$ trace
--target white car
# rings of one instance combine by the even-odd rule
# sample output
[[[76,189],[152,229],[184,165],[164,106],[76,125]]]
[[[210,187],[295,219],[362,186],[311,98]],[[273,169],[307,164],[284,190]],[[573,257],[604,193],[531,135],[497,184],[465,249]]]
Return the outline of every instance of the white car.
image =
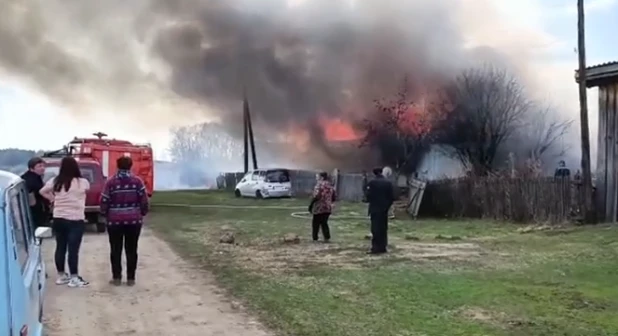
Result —
[[[288,169],[259,169],[257,170],[249,171],[235,187],[235,193],[236,197],[248,197],[267,198],[288,197],[292,197],[292,186],[290,180],[290,174]]]

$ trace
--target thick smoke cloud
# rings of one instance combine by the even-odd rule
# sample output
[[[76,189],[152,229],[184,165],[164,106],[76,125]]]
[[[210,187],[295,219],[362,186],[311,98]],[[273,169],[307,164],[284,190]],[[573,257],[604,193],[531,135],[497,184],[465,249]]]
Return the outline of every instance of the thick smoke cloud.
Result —
[[[492,8],[487,1],[414,0],[351,1],[347,0],[307,0],[295,5],[286,0],[136,0],[132,1],[34,0],[0,0],[0,71],[22,78],[69,108],[72,113],[85,114],[95,110],[130,115],[147,127],[165,129],[173,123],[194,121],[201,117],[217,118],[234,135],[240,135],[241,99],[245,90],[250,100],[258,136],[286,130],[292,124],[310,130],[311,142],[321,148],[323,135],[317,119],[323,115],[360,120],[372,107],[372,99],[393,94],[404,75],[409,74],[411,79],[425,85],[453,76],[458,70],[482,59],[487,59],[508,64],[508,60],[492,48],[467,49],[468,41],[463,35],[470,29],[478,29],[479,13],[491,18]]]
[[[336,114],[361,106],[390,90],[404,73],[412,72],[419,78],[432,75],[432,71],[444,71],[461,51],[461,43],[445,3],[389,1],[359,3],[352,8],[341,1],[314,1],[302,6],[286,9],[286,1],[269,1],[260,8],[242,5],[238,2],[228,2],[224,5],[205,5],[193,22],[171,26],[157,36],[154,50],[173,68],[171,83],[175,91],[183,95],[216,103],[225,109],[236,105],[244,86],[248,90],[254,109],[261,119],[270,125],[293,121],[302,123],[314,121],[317,113]]]
[[[0,67],[9,73],[27,78],[40,89],[80,112],[91,103],[127,109],[152,106],[181,118],[184,111],[174,111],[178,101],[188,98],[209,104],[208,112],[226,120],[236,116],[243,89],[247,90],[257,118],[269,125],[285,123],[313,121],[316,113],[334,114],[358,109],[379,95],[390,92],[404,72],[411,72],[419,79],[450,71],[463,59],[463,45],[457,13],[460,3],[446,0],[414,0],[357,1],[315,0],[291,7],[286,0],[253,1],[245,0],[221,1],[175,1],[149,0],[96,2],[72,0],[0,0],[1,11],[0,18]],[[131,113],[148,114],[149,110],[142,108]]]

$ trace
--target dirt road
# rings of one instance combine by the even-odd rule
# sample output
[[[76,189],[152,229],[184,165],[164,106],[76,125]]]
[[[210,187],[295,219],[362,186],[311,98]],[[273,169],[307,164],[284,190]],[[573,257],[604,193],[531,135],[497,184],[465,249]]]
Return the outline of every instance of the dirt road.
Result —
[[[80,272],[91,283],[89,287],[76,289],[54,285],[55,271],[53,260],[54,241],[45,241],[44,251],[49,273],[48,288],[45,306],[45,319],[49,336],[110,336],[117,335],[148,336],[229,336],[269,336],[260,325],[223,297],[210,276],[206,273],[197,271],[176,255],[166,244],[155,237],[148,230],[141,237],[136,287],[114,287],[108,284],[110,276],[107,235],[91,233],[85,235],[80,256]]]

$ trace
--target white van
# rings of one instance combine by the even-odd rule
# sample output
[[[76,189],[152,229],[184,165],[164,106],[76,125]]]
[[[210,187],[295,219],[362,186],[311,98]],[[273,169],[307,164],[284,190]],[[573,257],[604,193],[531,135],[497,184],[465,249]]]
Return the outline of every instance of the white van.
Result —
[[[18,176],[8,172],[0,171],[0,296],[5,305],[0,310],[0,336],[44,336],[43,323],[43,305],[46,288],[46,269],[41,253],[42,240],[52,236],[52,229],[48,227],[40,227],[33,230],[33,222],[28,203],[29,196],[26,189],[25,182]]]
[[[292,197],[292,187],[290,177],[290,173],[288,169],[283,169],[277,168],[275,169],[261,169],[249,171],[235,187],[235,193],[236,197],[276,198],[283,197]]]

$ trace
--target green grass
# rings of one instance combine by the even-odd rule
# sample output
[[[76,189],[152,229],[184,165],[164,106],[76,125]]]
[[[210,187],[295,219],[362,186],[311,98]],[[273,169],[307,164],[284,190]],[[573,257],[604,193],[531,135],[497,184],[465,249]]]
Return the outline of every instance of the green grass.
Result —
[[[157,233],[172,244],[178,252],[214,272],[220,283],[279,334],[299,336],[420,335],[522,335],[618,335],[618,228],[606,226],[574,228],[568,230],[519,234],[515,225],[483,221],[395,220],[391,222],[389,241],[393,245],[388,256],[370,257],[363,254],[369,242],[363,238],[368,232],[368,221],[357,219],[335,219],[331,221],[334,243],[327,245],[309,243],[310,221],[291,217],[290,213],[307,204],[306,200],[266,200],[236,199],[225,193],[185,191],[156,193],[152,204],[169,203],[288,206],[292,209],[232,209],[153,207],[150,223]],[[366,210],[362,204],[339,204],[339,214],[363,214]],[[236,245],[218,244],[223,230],[232,230],[236,237]],[[303,239],[299,245],[284,244],[281,237],[288,233],[296,233]],[[460,240],[446,241],[436,240],[437,235],[457,236]],[[405,239],[412,235],[419,240]]]

